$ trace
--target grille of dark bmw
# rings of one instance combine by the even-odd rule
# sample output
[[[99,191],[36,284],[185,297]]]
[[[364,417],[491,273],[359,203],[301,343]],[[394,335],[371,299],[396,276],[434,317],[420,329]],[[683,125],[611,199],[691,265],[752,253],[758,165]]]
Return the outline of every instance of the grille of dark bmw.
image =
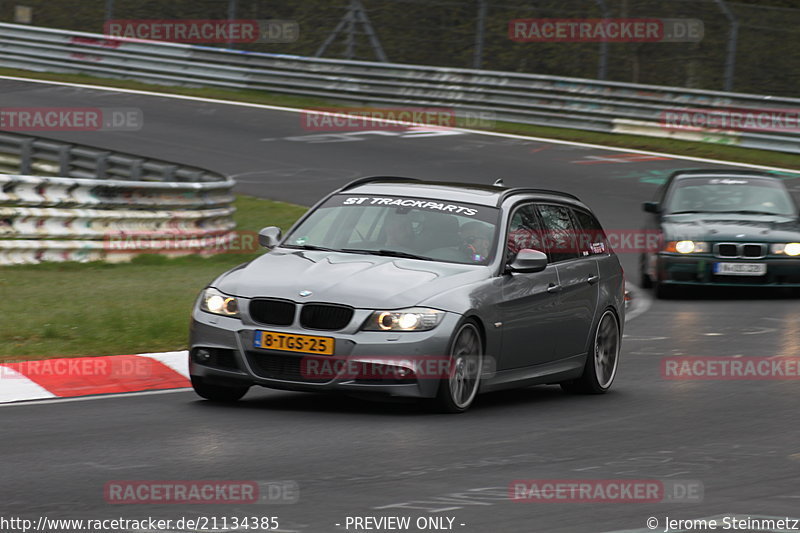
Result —
[[[763,246],[759,244],[745,244],[742,248],[742,253],[743,257],[748,257],[753,258],[762,257],[766,254],[764,254]]]
[[[314,383],[325,383],[331,380],[328,378],[318,379],[304,376],[303,365],[303,361],[311,359],[309,356],[276,354],[248,351],[247,356],[251,366],[256,375],[264,378],[290,381]]]
[[[757,243],[747,243],[743,244],[739,243],[720,243],[715,245],[715,256],[722,258],[760,258],[765,256],[766,249],[766,245]]]
[[[325,330],[338,330],[344,328],[351,320],[354,312],[352,308],[344,306],[327,304],[308,304],[303,306],[300,315],[300,322],[303,327],[308,329]]]
[[[296,304],[290,301],[269,299],[253,299],[249,305],[249,312],[252,319],[257,322],[263,324],[281,326],[286,326],[291,325],[294,321]]]
[[[717,254],[720,257],[738,257],[739,253],[738,250],[738,246],[735,244],[719,244]]]

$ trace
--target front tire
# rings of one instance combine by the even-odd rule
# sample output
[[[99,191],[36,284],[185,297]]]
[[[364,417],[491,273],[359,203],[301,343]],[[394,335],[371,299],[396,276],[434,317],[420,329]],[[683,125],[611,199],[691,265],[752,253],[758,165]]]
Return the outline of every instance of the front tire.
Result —
[[[656,282],[658,283],[654,283],[653,290],[656,298],[664,300],[672,298],[675,293],[674,287],[667,284],[660,282]]]
[[[647,262],[647,256],[643,253],[640,257],[640,281],[641,287],[645,289],[649,289],[653,287],[654,283],[652,279],[647,272],[646,266]]]
[[[618,366],[621,341],[621,336],[619,322],[615,313],[610,309],[606,309],[599,321],[594,333],[594,337],[582,376],[578,379],[560,383],[563,390],[570,393],[603,394],[609,390],[615,377]]]
[[[441,379],[436,399],[436,405],[440,411],[448,413],[461,413],[466,411],[472,404],[477,394],[481,376],[483,360],[483,342],[477,325],[473,320],[468,320],[460,325],[455,334],[451,343],[449,356],[448,379]]]
[[[211,401],[223,403],[230,403],[235,402],[242,398],[248,391],[250,387],[248,386],[232,387],[207,384],[200,377],[191,376],[191,384],[196,393],[203,398]]]

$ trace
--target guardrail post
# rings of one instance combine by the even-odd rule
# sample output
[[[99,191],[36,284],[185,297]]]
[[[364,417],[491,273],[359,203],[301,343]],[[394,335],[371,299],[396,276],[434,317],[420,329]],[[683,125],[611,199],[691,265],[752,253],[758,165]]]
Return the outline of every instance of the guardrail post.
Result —
[[[71,146],[69,145],[58,146],[58,153],[59,175],[65,177],[70,177],[70,167],[71,153],[70,155]]]
[[[109,152],[101,152],[97,154],[95,166],[96,166],[96,178],[101,179],[108,179],[108,161],[110,154]]]
[[[23,175],[28,175],[32,174],[33,141],[33,139],[24,139],[20,141],[20,173]]]
[[[142,174],[143,160],[139,159],[135,159],[130,165],[129,175],[129,179],[133,181],[141,181]]]
[[[177,165],[163,165],[162,176],[163,181],[175,181],[175,177],[177,169]]]

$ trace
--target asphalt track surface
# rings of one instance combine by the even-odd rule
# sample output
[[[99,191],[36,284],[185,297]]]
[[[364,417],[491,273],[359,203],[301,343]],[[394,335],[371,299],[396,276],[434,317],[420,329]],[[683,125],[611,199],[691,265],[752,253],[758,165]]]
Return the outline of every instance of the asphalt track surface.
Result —
[[[481,396],[467,415],[431,415],[415,404],[377,403],[348,398],[253,389],[237,406],[219,406],[200,400],[189,391],[0,407],[3,458],[0,509],[3,516],[70,518],[235,516],[279,516],[281,530],[309,532],[344,531],[346,516],[452,517],[455,532],[602,532],[646,529],[647,517],[669,518],[687,519],[723,515],[800,517],[800,387],[797,381],[674,381],[661,378],[661,359],[666,356],[800,356],[800,302],[787,294],[729,290],[682,294],[674,300],[652,302],[648,310],[627,324],[620,370],[612,393],[599,397],[568,396],[552,385]],[[0,80],[1,106],[140,107],[146,122],[142,132],[53,133],[52,137],[199,165],[236,177],[238,192],[307,204],[338,185],[361,175],[382,174],[489,183],[502,176],[507,184],[549,187],[576,193],[596,211],[607,229],[637,229],[641,221],[640,203],[653,195],[656,181],[673,169],[716,166],[667,158],[654,160],[600,149],[473,134],[428,135],[415,131],[345,135],[330,143],[303,128],[298,113]],[[110,505],[104,501],[103,486],[111,480],[187,480],[295,480],[300,486],[299,502],[291,505]],[[689,503],[518,503],[504,496],[510,482],[519,479],[591,479],[695,480],[704,486],[702,501]],[[636,255],[621,256],[629,279],[635,280]]]

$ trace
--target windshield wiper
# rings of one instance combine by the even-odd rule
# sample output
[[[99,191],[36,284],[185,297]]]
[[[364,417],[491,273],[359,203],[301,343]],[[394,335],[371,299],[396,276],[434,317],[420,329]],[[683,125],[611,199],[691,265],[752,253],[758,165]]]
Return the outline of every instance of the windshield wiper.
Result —
[[[691,210],[685,210],[681,211],[676,211],[668,213],[666,213],[667,215],[682,214],[706,213],[714,213],[715,211],[692,210]]]
[[[761,215],[784,216],[791,216],[787,215],[771,212],[752,210],[735,210],[733,211],[726,211],[726,213],[745,214]]]
[[[435,259],[428,257],[406,252],[386,249],[380,249],[376,250],[372,249],[357,249],[347,248],[340,251],[351,253],[361,253],[373,255],[403,258],[422,260],[430,261],[434,261]]]
[[[320,251],[339,252],[343,250],[339,250],[315,245],[305,244],[300,245],[283,245],[283,247],[287,248],[309,250]]]

